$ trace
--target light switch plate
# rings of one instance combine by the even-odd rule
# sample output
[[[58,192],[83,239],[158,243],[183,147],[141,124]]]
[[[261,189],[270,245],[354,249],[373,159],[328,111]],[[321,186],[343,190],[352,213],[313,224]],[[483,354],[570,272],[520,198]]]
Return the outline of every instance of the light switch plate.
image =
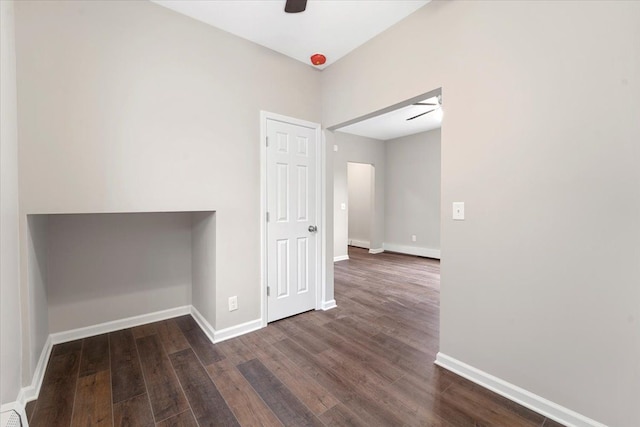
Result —
[[[333,151],[336,152],[338,151],[338,145],[334,145],[333,147]]]
[[[346,203],[341,203],[341,210],[346,210]]]
[[[453,202],[453,219],[456,220],[463,220],[465,219],[464,206],[464,202]]]

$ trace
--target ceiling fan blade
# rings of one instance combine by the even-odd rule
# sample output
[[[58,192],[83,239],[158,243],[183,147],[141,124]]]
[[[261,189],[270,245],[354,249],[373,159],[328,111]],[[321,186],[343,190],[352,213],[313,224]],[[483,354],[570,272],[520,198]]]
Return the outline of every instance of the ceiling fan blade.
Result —
[[[406,119],[406,121],[412,120],[422,116],[436,110],[437,109],[433,109],[428,111]]]
[[[420,102],[412,104],[414,105],[418,105],[435,106],[439,104],[427,103]]]
[[[307,0],[286,0],[285,9],[284,9],[286,13],[297,13],[305,11],[306,7]]]

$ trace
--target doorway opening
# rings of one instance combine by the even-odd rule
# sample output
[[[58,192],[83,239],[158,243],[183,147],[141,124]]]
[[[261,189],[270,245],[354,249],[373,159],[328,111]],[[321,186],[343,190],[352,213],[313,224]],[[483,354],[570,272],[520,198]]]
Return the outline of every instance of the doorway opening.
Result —
[[[373,221],[375,193],[375,166],[365,163],[347,162],[347,195],[348,199],[347,204],[347,226],[348,246],[371,249],[371,229]]]
[[[329,129],[334,132],[334,262],[349,260],[348,247],[366,248],[373,254],[391,252],[440,260],[441,198],[441,130],[443,115],[443,101],[441,89],[437,89]],[[363,184],[366,177],[372,177],[368,184]],[[370,209],[364,211],[363,204]]]

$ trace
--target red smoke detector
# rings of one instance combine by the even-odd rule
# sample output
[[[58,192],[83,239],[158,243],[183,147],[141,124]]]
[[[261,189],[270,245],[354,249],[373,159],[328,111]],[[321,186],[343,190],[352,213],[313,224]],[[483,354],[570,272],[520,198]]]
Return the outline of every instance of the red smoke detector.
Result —
[[[311,63],[316,66],[322,65],[326,62],[326,58],[324,55],[317,53],[310,57]]]

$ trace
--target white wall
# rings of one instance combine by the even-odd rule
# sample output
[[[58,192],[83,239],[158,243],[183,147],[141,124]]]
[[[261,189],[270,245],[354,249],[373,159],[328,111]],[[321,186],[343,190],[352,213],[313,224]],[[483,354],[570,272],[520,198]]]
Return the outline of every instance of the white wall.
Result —
[[[323,121],[330,127],[437,88],[442,87],[445,113],[442,130],[442,231],[441,352],[605,424],[624,427],[640,425],[640,363],[640,167],[640,79],[640,2],[549,2],[521,1],[517,2],[433,2],[323,71]],[[453,201],[465,201],[466,221],[452,221],[450,209]],[[406,43],[424,38],[425,29],[439,37],[434,42]],[[593,108],[601,98],[607,106]]]
[[[21,331],[18,220],[18,152],[17,137],[14,20],[14,6],[12,1],[0,1],[0,8],[0,168],[0,210],[0,356],[0,404],[14,401],[18,394],[21,382]]]
[[[48,271],[48,216],[42,215],[24,217],[27,229],[26,250],[26,256],[21,259],[21,267],[25,272],[28,286],[22,291],[25,311],[23,315],[23,385],[29,385],[50,332],[47,293]]]
[[[427,256],[434,256],[440,253],[440,185],[441,181],[440,152],[440,129],[430,131],[391,140],[385,142],[386,164],[385,199],[385,249],[410,252]],[[416,243],[411,240],[412,234],[416,236]]]
[[[66,215],[50,215],[48,227],[48,271],[47,290],[50,332],[54,333],[191,304],[191,213],[139,213],[134,214]]]
[[[259,192],[260,109],[316,122],[321,121],[320,98],[320,73],[309,66],[149,2],[95,2],[20,2],[16,6],[16,34],[19,108],[21,214],[110,212],[215,211],[217,228],[215,329],[220,329],[260,318],[260,307]],[[240,309],[230,314],[226,308],[227,298],[237,294]],[[20,238],[27,239],[24,226]]]
[[[370,248],[371,226],[374,211],[373,207],[374,199],[374,167],[369,164],[349,162],[347,166],[347,176],[348,198],[347,206],[348,224],[348,238],[349,244],[366,248]]]
[[[338,145],[338,151],[333,153],[333,171],[334,185],[333,206],[334,236],[333,256],[338,259],[347,256],[348,236],[348,221],[347,210],[340,210],[341,203],[348,203],[347,162],[369,163],[375,167],[374,198],[374,213],[371,225],[371,248],[377,249],[382,247],[384,232],[384,208],[385,150],[383,141],[363,137],[339,132],[335,132],[331,134],[334,138],[333,144]]]
[[[198,212],[192,214],[191,249],[192,304],[205,319],[210,323],[215,322],[216,314],[216,284],[215,277],[216,267],[215,263],[216,259],[216,228],[215,213],[211,212]]]

